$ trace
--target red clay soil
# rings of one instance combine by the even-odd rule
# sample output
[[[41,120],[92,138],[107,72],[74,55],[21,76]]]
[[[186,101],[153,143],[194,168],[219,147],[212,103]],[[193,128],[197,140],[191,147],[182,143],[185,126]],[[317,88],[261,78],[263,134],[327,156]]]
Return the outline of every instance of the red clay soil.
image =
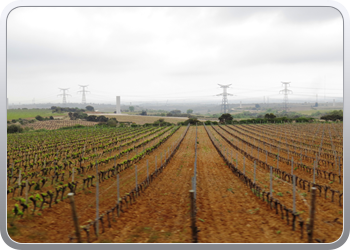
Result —
[[[155,242],[159,243],[170,242],[176,242],[187,243],[191,242],[189,207],[189,191],[191,188],[191,178],[193,174],[195,138],[195,129],[191,127],[175,155],[169,162],[165,169],[152,183],[142,196],[138,198],[135,204],[122,215],[109,231],[103,234],[97,242],[132,243],[150,243]]]
[[[341,236],[343,228],[343,220],[342,216],[343,207],[339,205],[337,199],[333,202],[331,202],[330,198],[326,199],[317,195],[316,200],[316,212],[315,225],[314,238],[320,239],[326,242],[334,242]],[[292,207],[292,185],[275,177],[273,178],[273,185],[274,195],[286,206],[291,209]],[[309,212],[310,196],[308,192],[298,187],[296,189],[297,193],[296,198],[296,211],[302,212],[300,215],[305,222],[309,217]],[[257,183],[268,191],[269,189],[269,171],[257,167],[256,178]],[[237,152],[210,127],[209,130],[222,144],[230,153],[229,158],[231,154],[231,149],[233,152],[233,157],[235,158]],[[246,159],[246,175],[253,180],[253,163]],[[242,171],[243,156],[239,152],[238,155],[239,169]],[[282,224],[286,224],[286,220],[280,219]],[[298,224],[297,231],[300,232],[300,228]],[[267,207],[266,203],[262,203],[264,207]],[[232,139],[229,135],[227,138]],[[302,198],[304,194],[306,197]],[[253,197],[257,198],[253,194]]]
[[[198,209],[197,216],[197,225],[200,229],[199,236],[199,242],[224,243],[269,243],[306,242],[300,239],[300,232],[293,232],[291,227],[286,224],[281,218],[269,209],[265,203],[258,199],[242,181],[231,172],[212,144],[204,128],[200,127],[198,130],[199,141],[198,148],[198,168],[197,205]]]
[[[16,220],[14,228],[9,225],[12,219],[11,212],[8,213],[8,229],[11,233],[10,236],[14,241],[24,243],[35,243],[39,242],[44,243],[69,242],[69,236],[75,231],[71,217],[71,209],[69,199],[63,201],[53,205],[52,208],[47,208],[40,212],[39,216],[37,211],[35,216],[26,216],[22,219]],[[96,216],[95,201],[96,196],[94,187],[81,192],[75,196],[75,201],[80,225],[85,225],[89,219],[93,220]],[[100,215],[116,204],[116,184],[115,179],[110,178],[100,184]],[[135,171],[132,167],[120,173],[120,187],[122,196],[127,192],[134,188],[135,179],[134,175]],[[138,164],[145,165],[146,158],[153,159],[155,155],[159,156],[166,149],[179,139],[185,128],[183,127],[176,132],[163,144],[148,156],[141,160]],[[145,172],[139,176],[139,183],[145,178]],[[158,158],[158,167],[160,162]]]
[[[300,240],[300,229],[298,224],[295,232],[289,225],[271,210],[266,203],[256,197],[249,188],[245,186],[241,180],[234,175],[217,152],[203,127],[198,127],[197,190],[197,225],[200,230],[198,236],[199,242],[225,243],[241,243],[246,242],[255,243],[306,242],[307,237],[304,233],[304,239]],[[133,205],[112,222],[112,228],[108,228],[105,219],[105,231],[97,240],[93,234],[93,229],[90,230],[92,242],[119,243],[144,243],[148,242],[165,243],[191,243],[189,190],[191,189],[191,179],[193,175],[195,138],[195,128],[191,127],[177,152],[164,170],[141,195]],[[41,215],[15,221],[16,228],[10,227],[12,239],[18,242],[69,242],[68,236],[74,232],[69,201],[65,200],[49,209],[44,209]],[[317,205],[315,227],[315,237],[328,242],[333,242],[339,238],[342,226],[332,219],[342,217],[334,209],[334,205],[327,202],[320,203],[317,199]],[[84,225],[88,219],[94,219],[95,208],[87,206],[87,202],[95,197],[94,188],[84,194],[75,196],[80,225]],[[100,214],[109,209],[115,204],[116,193],[111,179],[101,183],[100,187],[101,193]],[[154,168],[154,156],[157,155],[159,165],[159,154],[168,148],[174,141],[178,140],[184,128],[181,128],[162,146],[139,162],[140,170],[140,182],[145,178],[145,169],[146,159]],[[127,169],[121,176],[125,182],[121,182],[122,195],[132,187],[135,180],[133,179],[134,169]],[[284,199],[289,201],[291,196],[286,194],[287,184],[281,184],[275,187],[277,193],[279,188],[285,195]],[[297,206],[302,207],[307,215],[307,206],[299,198]],[[259,172],[258,177],[265,183],[264,179],[261,175],[266,173]],[[220,140],[227,148],[228,144]],[[85,241],[85,232],[81,232]],[[214,135],[219,138],[218,134]]]
[[[334,182],[324,178],[322,176],[318,177],[316,174],[316,182],[317,184],[330,186],[332,189],[342,191],[343,187],[342,183],[340,184],[336,179]],[[299,176],[308,181],[313,181],[313,174],[302,171],[299,167],[298,169],[294,169],[293,173],[297,176]],[[242,140],[237,144],[243,147],[242,149],[246,151],[250,154],[257,158],[258,158],[258,149],[251,149],[251,147],[246,145],[246,143],[242,143]],[[285,163],[279,162],[279,167],[282,171],[286,171],[287,173],[291,173],[291,166]],[[271,166],[277,167],[277,161],[275,157],[267,156],[267,163]],[[216,129],[223,135],[230,140],[235,138],[233,136],[225,131],[221,128],[217,127]],[[288,158],[288,153],[280,151],[280,157]],[[260,152],[259,157],[260,160],[265,160],[266,156],[264,153]],[[305,159],[303,163],[311,168],[313,164],[310,162],[307,164]],[[269,150],[269,147],[267,147],[267,150],[277,154],[278,151],[273,149]],[[233,134],[238,134],[231,130],[224,127],[227,131]],[[299,159],[295,159],[295,162],[298,162]],[[258,146],[258,144],[256,141],[255,145]],[[264,148],[261,144],[260,147]],[[332,171],[329,168],[328,171]],[[254,137],[258,139],[255,135]]]

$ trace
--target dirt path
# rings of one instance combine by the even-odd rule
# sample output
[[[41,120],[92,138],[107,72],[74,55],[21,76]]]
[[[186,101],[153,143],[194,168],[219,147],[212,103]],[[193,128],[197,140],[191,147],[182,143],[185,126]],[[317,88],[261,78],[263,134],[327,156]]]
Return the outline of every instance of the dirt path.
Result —
[[[198,209],[197,216],[197,225],[200,229],[199,236],[199,242],[224,243],[257,243],[261,242],[266,243],[273,242],[277,243],[288,242],[302,242],[299,231],[293,232],[280,217],[271,212],[265,203],[260,200],[244,185],[242,181],[231,172],[212,144],[203,126],[198,129],[198,168],[197,205]]]
[[[329,199],[327,201],[317,195],[317,199],[315,227],[314,237],[323,240],[326,242],[332,242],[337,240],[341,235],[343,227],[342,208],[335,202],[330,202]],[[274,178],[273,183],[273,188],[274,196],[278,198],[283,204],[292,209],[292,185],[277,178]],[[296,211],[301,212],[300,216],[306,221],[309,216],[309,211],[310,195],[301,189],[297,187],[296,206]],[[256,176],[256,180],[259,185],[267,190],[269,189],[269,172],[265,170],[257,168]],[[215,137],[219,138],[223,146],[223,152],[227,149],[232,150],[231,146],[216,133],[213,128],[208,128]],[[253,163],[246,160],[246,175],[253,180]],[[238,152],[237,157],[238,155],[239,169],[242,171],[243,156]],[[281,225],[285,225],[286,221],[280,219]],[[236,158],[236,153],[233,148],[233,158]],[[267,208],[266,203],[259,201],[263,206]],[[248,189],[249,194],[253,193]],[[298,225],[298,233],[300,229]],[[256,199],[254,195],[251,196]],[[301,197],[305,196],[305,198]]]
[[[132,242],[136,243],[153,242],[178,242],[187,243],[191,242],[189,207],[189,191],[191,188],[191,178],[193,174],[195,137],[195,129],[191,127],[186,136],[179,149],[161,174],[154,180],[150,186],[141,197],[137,199],[136,204],[126,211],[111,228],[96,242]]]

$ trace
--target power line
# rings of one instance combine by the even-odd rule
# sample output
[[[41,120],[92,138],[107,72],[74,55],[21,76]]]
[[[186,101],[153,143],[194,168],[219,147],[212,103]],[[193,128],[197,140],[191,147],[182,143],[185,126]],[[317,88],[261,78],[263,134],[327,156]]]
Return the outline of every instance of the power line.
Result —
[[[66,97],[71,95],[67,94],[66,93],[67,90],[67,93],[69,88],[64,88],[66,89],[60,88],[59,89],[63,91],[63,93],[58,95],[59,96],[63,96],[63,98],[62,102],[64,106],[67,102]]]
[[[82,104],[86,104],[86,93],[91,91],[87,91],[84,89],[88,87],[88,85],[78,85],[82,88],[84,88],[82,90],[78,91],[79,92],[77,93],[82,92]]]
[[[221,111],[220,112],[224,111],[224,113],[227,113],[228,107],[228,101],[227,97],[228,95],[233,96],[233,94],[227,93],[227,87],[228,89],[230,85],[231,85],[233,84],[225,85],[218,84],[222,89],[223,87],[223,93],[216,95],[217,96],[223,96],[221,107]]]
[[[284,84],[284,89],[279,91],[279,93],[283,93],[284,95],[284,100],[283,98],[284,105],[283,109],[285,110],[283,111],[288,111],[289,107],[288,106],[288,94],[292,94],[293,92],[287,88],[290,83],[291,82],[282,82],[282,87]]]

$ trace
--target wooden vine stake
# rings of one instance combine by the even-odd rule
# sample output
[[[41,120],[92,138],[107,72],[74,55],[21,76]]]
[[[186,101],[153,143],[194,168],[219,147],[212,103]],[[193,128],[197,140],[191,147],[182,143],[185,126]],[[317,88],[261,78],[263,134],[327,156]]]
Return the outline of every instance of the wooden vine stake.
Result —
[[[315,211],[315,207],[316,191],[316,187],[312,187],[311,190],[311,198],[310,215],[308,228],[307,233],[308,231],[308,242],[311,243],[313,242],[313,231],[314,227]]]
[[[68,197],[70,198],[70,202],[72,210],[72,215],[75,228],[75,232],[77,237],[78,243],[82,243],[80,232],[79,224],[74,201],[74,194],[72,193],[68,193]]]

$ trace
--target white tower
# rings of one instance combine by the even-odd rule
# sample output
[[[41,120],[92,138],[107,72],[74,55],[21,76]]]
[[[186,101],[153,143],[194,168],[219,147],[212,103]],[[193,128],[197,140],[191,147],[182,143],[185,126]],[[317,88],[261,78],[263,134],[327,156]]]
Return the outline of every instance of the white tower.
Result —
[[[120,96],[116,96],[116,114],[121,114],[120,107]]]

